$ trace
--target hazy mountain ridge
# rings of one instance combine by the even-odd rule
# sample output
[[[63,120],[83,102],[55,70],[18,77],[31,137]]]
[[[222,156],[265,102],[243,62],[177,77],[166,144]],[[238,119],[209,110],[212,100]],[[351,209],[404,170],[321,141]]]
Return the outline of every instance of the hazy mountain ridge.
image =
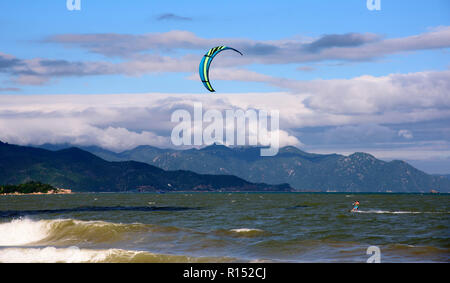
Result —
[[[104,160],[89,152],[73,147],[54,151],[38,148],[13,145],[0,142],[0,184],[18,184],[33,180],[76,191],[104,192],[129,191],[253,191],[292,191],[291,187],[287,184],[277,185],[258,184],[249,182],[235,176],[227,175],[221,175],[199,174],[185,170],[167,171],[146,163],[131,161],[112,162]]]
[[[252,182],[262,182],[272,184],[288,183],[297,190],[316,191],[373,192],[429,192],[434,189],[443,192],[450,192],[450,180],[443,176],[435,176],[424,173],[405,162],[396,160],[388,162],[380,160],[367,153],[357,152],[348,156],[336,154],[317,154],[305,152],[295,147],[289,146],[280,149],[278,155],[271,157],[260,157],[260,147],[243,147],[229,148],[222,145],[213,145],[204,148],[184,150],[162,149],[150,146],[140,146],[132,150],[116,153],[99,148],[84,148],[92,153],[107,160],[114,161],[132,160],[147,163],[161,168],[165,170],[190,170],[203,174],[231,174]]]

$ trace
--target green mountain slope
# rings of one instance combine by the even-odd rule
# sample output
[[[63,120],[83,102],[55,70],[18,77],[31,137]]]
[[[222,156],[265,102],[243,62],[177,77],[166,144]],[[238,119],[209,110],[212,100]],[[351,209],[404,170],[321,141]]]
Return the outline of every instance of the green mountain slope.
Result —
[[[199,174],[189,171],[182,170],[172,171],[166,171],[148,164],[134,161],[110,162],[102,159],[89,152],[76,148],[69,148],[56,151],[51,151],[44,149],[6,144],[0,142],[0,184],[18,184],[33,180],[76,191],[132,191],[136,190],[143,191],[273,191],[290,191],[291,189],[288,184],[280,185],[254,184],[237,177],[228,175],[216,175]]]

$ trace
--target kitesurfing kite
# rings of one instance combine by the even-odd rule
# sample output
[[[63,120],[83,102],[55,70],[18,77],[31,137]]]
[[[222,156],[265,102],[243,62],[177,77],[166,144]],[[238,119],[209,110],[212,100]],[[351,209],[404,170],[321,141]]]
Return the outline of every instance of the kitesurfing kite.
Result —
[[[239,53],[239,54],[243,55],[241,52],[233,48],[225,46],[216,46],[218,47],[211,48],[203,57],[200,63],[199,68],[199,73],[201,80],[206,88],[211,92],[215,92],[215,91],[212,87],[209,78],[209,71],[210,65],[215,56],[219,53],[225,50],[229,49]]]

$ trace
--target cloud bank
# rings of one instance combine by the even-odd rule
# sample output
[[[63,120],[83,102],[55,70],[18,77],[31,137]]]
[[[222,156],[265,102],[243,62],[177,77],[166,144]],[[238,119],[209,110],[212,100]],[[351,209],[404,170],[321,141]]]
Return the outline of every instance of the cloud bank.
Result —
[[[450,71],[432,71],[407,74],[394,74],[380,77],[366,76],[343,80],[323,80],[304,82],[283,81],[290,92],[266,93],[242,93],[206,95],[202,94],[165,94],[161,93],[108,95],[0,95],[0,139],[8,142],[21,144],[68,143],[83,145],[97,145],[117,151],[129,149],[142,144],[146,144],[164,147],[170,146],[170,134],[174,124],[170,122],[170,115],[177,109],[186,109],[191,112],[194,102],[202,102],[205,111],[212,108],[221,111],[228,109],[255,109],[280,110],[281,145],[293,144],[298,146],[331,145],[337,146],[358,144],[375,146],[384,143],[391,145],[399,144],[402,148],[416,146],[418,142],[430,142],[437,151],[448,152],[450,133],[445,121],[450,121]],[[278,80],[256,74],[250,79],[273,83]],[[237,75],[233,73],[219,73],[223,77]],[[427,126],[426,123],[436,123],[433,127]],[[313,129],[313,133],[308,133],[308,129]]]
[[[9,75],[11,82],[20,85],[40,85],[50,82],[53,78],[105,75],[139,76],[154,73],[168,73],[175,72],[196,73],[200,55],[213,46],[219,44],[232,46],[242,51],[246,55],[242,57],[231,56],[225,52],[215,64],[215,68],[220,68],[235,72],[237,67],[241,72],[250,72],[242,67],[258,64],[268,65],[275,64],[300,64],[326,61],[357,62],[376,60],[393,54],[425,50],[450,48],[450,27],[439,27],[424,33],[400,38],[385,38],[381,35],[370,33],[325,34],[316,38],[296,38],[264,41],[238,38],[202,38],[191,32],[178,30],[161,33],[131,34],[104,33],[100,34],[61,34],[47,37],[40,42],[58,44],[68,48],[76,48],[104,56],[105,60],[89,61],[74,61],[40,58],[24,59],[0,52],[0,72]],[[175,18],[180,16],[165,13],[164,18]],[[115,62],[108,60],[109,56],[121,59]],[[309,70],[300,66],[299,70]],[[264,81],[261,79],[252,81]],[[279,85],[283,88],[287,85]]]

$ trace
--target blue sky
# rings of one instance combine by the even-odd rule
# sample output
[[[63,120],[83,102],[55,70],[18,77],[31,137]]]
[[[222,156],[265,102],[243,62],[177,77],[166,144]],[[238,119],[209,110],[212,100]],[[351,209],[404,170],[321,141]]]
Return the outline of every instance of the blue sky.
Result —
[[[0,2],[1,23],[0,27],[2,40],[1,52],[23,59],[30,59],[38,57],[69,60],[120,60],[116,58],[105,58],[101,55],[91,53],[79,48],[66,48],[58,44],[41,42],[45,38],[56,34],[99,33],[145,34],[167,32],[173,30],[187,30],[203,38],[247,38],[255,40],[278,40],[295,37],[318,37],[325,34],[342,34],[351,32],[374,33],[390,38],[405,37],[425,32],[430,28],[450,25],[450,3],[446,1],[382,1],[382,11],[369,11],[364,0],[334,1],[276,1],[227,1],[223,2],[187,1],[82,1],[82,11],[68,11],[64,0],[30,1],[20,0]],[[448,68],[450,56],[448,52],[424,50],[408,54],[399,54],[376,59],[370,62],[349,63],[336,66],[332,61],[316,63],[298,64],[255,65],[248,68],[272,75],[282,72],[284,77],[306,80],[315,79],[349,78],[365,74],[380,76],[392,73],[403,73],[427,70],[442,70]],[[81,79],[68,77],[62,78],[56,83],[39,86],[20,86],[20,93],[71,93],[150,92],[154,91],[177,92],[201,92],[203,87],[195,82],[183,80],[183,75],[176,74],[149,75],[138,78],[120,77],[120,87],[116,76],[97,77],[93,80],[85,77]],[[249,83],[219,82],[223,92],[257,91],[274,91],[271,86]],[[186,19],[179,19],[157,20],[163,14],[172,14]],[[300,72],[295,68],[303,65],[316,67],[314,71]],[[168,86],[168,82],[178,80],[177,87]],[[204,50],[195,50],[200,58]]]
[[[323,1],[133,1],[81,0],[82,11],[67,11],[65,0],[17,1],[0,1],[0,99],[11,101],[25,95],[94,95],[156,93],[206,95],[205,89],[196,78],[197,64],[207,49],[216,45],[232,45],[245,53],[241,59],[225,53],[213,63],[216,68],[211,75],[214,87],[221,94],[234,93],[284,93],[302,98],[299,108],[305,107],[305,113],[290,113],[303,122],[296,123],[286,118],[286,131],[298,138],[305,149],[319,152],[338,151],[343,153],[364,150],[386,159],[402,158],[429,172],[450,172],[450,137],[448,121],[449,88],[445,83],[450,66],[450,2],[445,0],[415,1],[399,0],[393,1],[381,0],[381,11],[368,11],[365,0]],[[355,101],[358,114],[330,97],[344,92],[350,98],[355,89],[365,91],[364,87],[379,90]],[[34,134],[10,132],[5,128],[0,138],[19,143],[39,143]],[[145,130],[158,135],[158,129],[136,127],[121,121],[90,123],[92,127],[123,127],[141,134]],[[315,118],[315,122],[306,122],[311,111],[318,117],[332,116],[336,118]],[[0,111],[0,124],[9,120]],[[275,94],[265,102],[278,100]],[[345,134],[354,141],[345,143]],[[336,103],[336,107],[330,108],[325,103]],[[73,140],[62,140],[76,143],[77,138],[72,135]],[[9,113],[14,110],[2,108]],[[412,135],[403,135],[408,130]],[[420,90],[428,86],[433,89]]]

